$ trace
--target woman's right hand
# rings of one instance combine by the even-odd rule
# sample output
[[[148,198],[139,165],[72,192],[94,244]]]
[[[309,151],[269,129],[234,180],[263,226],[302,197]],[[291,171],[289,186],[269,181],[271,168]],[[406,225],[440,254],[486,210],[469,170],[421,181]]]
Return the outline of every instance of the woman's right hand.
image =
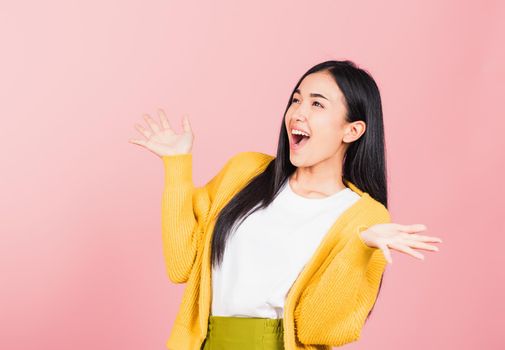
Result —
[[[152,118],[148,114],[144,114],[144,118],[149,127],[145,128],[139,124],[135,124],[135,128],[146,137],[146,140],[138,139],[130,139],[129,142],[146,148],[160,157],[168,155],[186,154],[191,152],[194,136],[189,121],[188,116],[184,115],[182,123],[183,131],[181,134],[176,134],[171,127],[167,117],[163,109],[159,108],[158,111],[160,121],[160,125]]]

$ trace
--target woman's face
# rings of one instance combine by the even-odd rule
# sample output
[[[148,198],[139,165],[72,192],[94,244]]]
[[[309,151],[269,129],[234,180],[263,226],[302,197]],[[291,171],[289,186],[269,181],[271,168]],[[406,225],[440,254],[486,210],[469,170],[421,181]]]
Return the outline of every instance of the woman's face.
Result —
[[[311,166],[332,157],[342,160],[347,146],[345,142],[356,140],[363,132],[359,133],[360,125],[357,131],[352,124],[345,121],[346,110],[343,94],[329,73],[322,71],[307,75],[300,84],[294,95],[285,117],[285,124],[290,142],[290,159],[292,164],[298,167],[303,166]],[[294,146],[296,139],[291,130],[295,128],[306,132],[311,136],[302,141],[301,147]],[[363,122],[354,122],[364,124]]]

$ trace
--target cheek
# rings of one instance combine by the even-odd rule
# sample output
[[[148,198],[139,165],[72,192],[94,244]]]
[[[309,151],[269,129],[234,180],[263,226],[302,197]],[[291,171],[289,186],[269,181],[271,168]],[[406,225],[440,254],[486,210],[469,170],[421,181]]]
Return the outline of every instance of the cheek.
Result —
[[[313,129],[315,134],[312,142],[316,149],[323,154],[333,154],[339,149],[342,144],[343,134],[343,130],[341,130],[337,123],[323,123],[325,124],[318,125],[316,130]]]
[[[334,142],[342,139],[342,135],[343,131],[341,130],[340,125],[336,120],[330,119],[318,119],[313,121],[311,127],[317,139],[323,141],[321,142],[326,142],[330,141]]]
[[[314,141],[320,146],[326,148],[330,148],[332,149],[338,147],[338,146],[342,141],[342,135],[335,129],[326,129],[318,133],[317,137],[314,138]]]
[[[289,112],[287,112],[285,117],[284,119],[284,123],[286,127],[287,129],[289,125],[290,117]]]

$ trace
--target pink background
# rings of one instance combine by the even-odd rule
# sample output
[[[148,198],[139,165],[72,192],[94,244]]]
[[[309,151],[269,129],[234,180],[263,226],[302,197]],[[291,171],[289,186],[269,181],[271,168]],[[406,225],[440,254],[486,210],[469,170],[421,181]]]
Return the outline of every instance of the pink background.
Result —
[[[128,138],[140,136],[132,126],[142,122],[141,113],[155,115],[157,106],[165,108],[176,130],[181,132],[181,114],[188,112],[196,135],[194,149],[194,184],[203,185],[235,152],[251,150],[274,154],[280,123],[290,93],[298,78],[312,65],[328,59],[350,59],[371,72],[382,90],[388,157],[390,208],[395,223],[425,223],[430,234],[443,238],[439,253],[425,252],[425,262],[393,250],[393,264],[386,275],[379,300],[359,342],[346,345],[348,349],[498,349],[504,347],[504,206],[503,202],[505,50],[503,45],[505,16],[504,3],[499,1],[237,1],[3,1],[0,7],[0,37],[1,41],[0,90],[1,142],[0,349],[164,349],[185,286],[170,283],[165,272],[161,248],[160,205],[163,177],[162,160],[141,147],[128,143]]]

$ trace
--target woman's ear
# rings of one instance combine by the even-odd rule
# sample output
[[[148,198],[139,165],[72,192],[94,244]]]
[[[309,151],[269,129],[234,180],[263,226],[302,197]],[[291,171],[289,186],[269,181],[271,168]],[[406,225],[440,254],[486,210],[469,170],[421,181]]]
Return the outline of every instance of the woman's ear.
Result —
[[[366,123],[363,121],[358,121],[351,123],[346,126],[344,134],[343,141],[349,143],[353,142],[360,138],[364,133],[366,130]]]

